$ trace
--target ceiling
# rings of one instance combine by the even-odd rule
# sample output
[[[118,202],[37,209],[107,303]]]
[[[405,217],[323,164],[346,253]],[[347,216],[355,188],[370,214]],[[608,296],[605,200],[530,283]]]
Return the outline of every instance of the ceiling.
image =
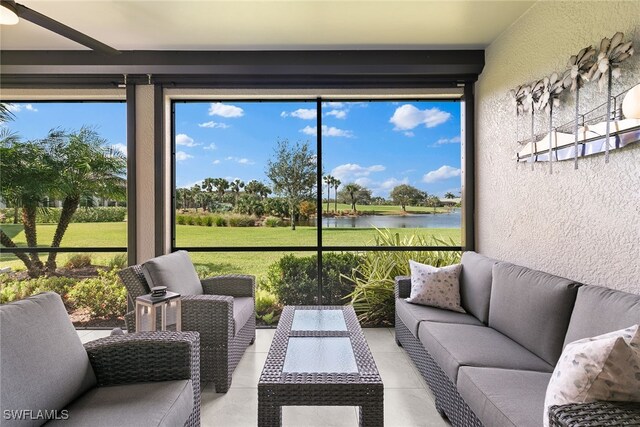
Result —
[[[234,0],[183,1],[131,0],[126,1],[98,0],[69,1],[65,0],[17,0],[22,4],[74,28],[119,50],[247,50],[288,49],[447,49],[484,48],[529,9],[535,1],[494,1],[474,0],[414,1],[398,0],[376,1],[354,0],[339,1],[323,0],[260,0],[256,1]],[[86,48],[22,19],[16,26],[0,26],[0,49],[5,50],[73,50]]]

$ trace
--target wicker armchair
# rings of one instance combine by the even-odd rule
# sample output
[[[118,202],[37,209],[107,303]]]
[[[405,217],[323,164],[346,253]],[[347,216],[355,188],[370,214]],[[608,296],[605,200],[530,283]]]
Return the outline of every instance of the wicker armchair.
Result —
[[[69,318],[60,296],[52,292],[47,292],[0,306],[0,364],[3,370],[0,380],[0,411],[3,415],[2,425],[13,426],[34,425],[97,426],[116,425],[196,427],[200,425],[200,394],[199,337],[195,332],[146,332],[112,336],[90,342],[83,346]]]
[[[182,295],[182,331],[195,331],[200,333],[200,377],[202,381],[210,381],[214,383],[217,392],[222,393],[227,392],[232,380],[232,375],[246,348],[255,341],[255,277],[246,275],[224,275],[201,280],[203,295]],[[129,301],[134,306],[136,297],[150,293],[150,288],[139,264],[122,270],[118,273],[127,288]],[[237,309],[234,305],[234,298],[252,298],[252,313],[243,325],[236,325]],[[135,331],[135,313],[131,311],[124,316],[128,332]]]

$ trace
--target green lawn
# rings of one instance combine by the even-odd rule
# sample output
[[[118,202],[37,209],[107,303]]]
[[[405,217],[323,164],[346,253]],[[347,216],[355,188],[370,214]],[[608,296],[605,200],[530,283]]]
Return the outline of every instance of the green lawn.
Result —
[[[240,228],[236,227],[210,227],[177,225],[177,246],[316,246],[316,227],[298,227],[294,232],[286,227],[275,228],[261,227]],[[282,256],[283,252],[217,253],[192,252],[191,255],[196,265],[207,265],[212,272],[221,273],[246,273],[261,276],[266,272],[267,267]],[[92,246],[102,247],[113,246],[126,246],[126,223],[71,223],[63,241],[63,246],[73,247]],[[375,229],[365,228],[350,228],[340,229],[333,228],[323,230],[324,245],[333,246],[356,245],[372,245],[376,233]],[[461,234],[460,229],[392,229],[402,236],[412,234],[417,230],[420,234],[431,235],[443,238],[448,241],[450,237],[456,244],[460,244]],[[20,246],[26,245],[25,236],[21,225],[11,225],[3,224],[2,229]],[[37,226],[39,244],[43,246],[50,244],[55,228],[55,224],[41,224]],[[2,254],[0,258],[0,267],[20,268],[23,264],[12,255]],[[106,265],[115,254],[95,253],[91,256],[95,265]],[[71,254],[59,254],[59,264],[63,264]],[[309,255],[315,252],[295,252],[299,255]]]

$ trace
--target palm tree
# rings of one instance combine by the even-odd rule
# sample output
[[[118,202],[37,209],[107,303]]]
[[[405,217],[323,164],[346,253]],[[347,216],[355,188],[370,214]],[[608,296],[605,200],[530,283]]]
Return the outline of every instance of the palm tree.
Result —
[[[201,185],[195,184],[190,190],[190,192],[195,209],[196,213],[198,212],[199,202],[203,201],[202,200],[202,190],[200,186]]]
[[[228,190],[230,186],[230,184],[226,179],[222,178],[215,178],[213,181],[214,184],[217,192],[221,201],[223,201],[224,193],[225,195],[226,190]]]
[[[345,185],[343,189],[348,195],[350,199],[351,203],[351,209],[355,214],[356,210],[356,205],[358,194],[362,189],[363,188],[359,185],[354,183],[350,183]]]
[[[335,210],[333,210],[337,213],[338,193],[338,188],[341,184],[341,182],[339,179],[335,178],[334,177],[332,183],[334,188],[335,202]]]
[[[456,197],[453,193],[449,192],[448,192],[443,196],[447,199],[455,199]]]
[[[330,190],[333,184],[333,180],[334,178],[330,175],[326,175],[323,180],[327,185],[328,189],[327,202],[327,213],[329,212],[330,200]]]
[[[427,206],[433,207],[433,211],[434,215],[436,213],[436,209],[440,204],[440,200],[437,196],[433,195],[429,196],[427,196],[425,201]]]
[[[231,190],[235,195],[235,205],[237,209],[238,202],[238,198],[240,190],[245,187],[245,183],[239,179],[235,179],[232,183],[230,183]]]
[[[80,204],[82,198],[102,197],[112,199],[124,199],[126,195],[126,158],[121,152],[115,149],[106,147],[107,141],[91,128],[83,127],[77,132],[66,135],[62,138],[51,139],[49,144],[55,168],[58,172],[57,178],[54,182],[52,195],[63,199],[61,215],[51,244],[52,248],[59,247],[63,237],[73,216]],[[46,268],[51,272],[55,271],[57,252],[50,252],[47,261]]]

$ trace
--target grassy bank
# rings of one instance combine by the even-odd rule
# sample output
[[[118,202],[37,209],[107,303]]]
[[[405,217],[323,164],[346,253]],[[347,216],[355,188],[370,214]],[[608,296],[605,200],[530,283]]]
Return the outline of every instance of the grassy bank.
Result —
[[[410,206],[406,206],[406,211],[405,213],[399,205],[361,205],[357,204],[355,209],[359,212],[370,215],[401,215],[409,213],[410,214],[432,214],[435,210],[431,207],[426,207],[422,206],[418,207]],[[338,211],[351,211],[351,205],[347,204],[338,203],[337,208]],[[450,209],[446,207],[436,207],[436,213],[446,213],[450,212]],[[330,203],[329,210],[330,213],[335,211],[335,207],[334,203]],[[327,204],[323,203],[323,212],[326,212]]]
[[[210,227],[178,225],[176,230],[178,246],[316,246],[316,227],[298,227],[294,232],[287,228],[249,227]],[[268,266],[280,258],[284,252],[234,253],[211,253],[193,252],[191,255],[196,265],[202,265],[219,274],[231,273],[264,274]],[[95,246],[99,247],[118,246],[126,246],[126,223],[72,223],[63,239],[63,246],[70,247]],[[372,245],[376,230],[367,228],[323,229],[323,243],[330,246],[353,245]],[[437,236],[447,240],[452,239],[456,244],[460,243],[461,233],[460,229],[417,229],[420,234]],[[2,224],[2,229],[20,246],[26,245],[23,226]],[[37,227],[39,243],[43,245],[50,243],[55,230],[55,224],[41,224]],[[20,268],[24,265],[11,254],[1,254],[0,259],[0,267]],[[95,253],[91,256],[94,265],[106,265],[115,254]],[[392,229],[402,236],[415,233],[416,229]],[[60,266],[69,258],[70,254],[59,254]],[[300,255],[311,254],[314,252],[296,252]],[[46,253],[41,258],[46,258]]]

